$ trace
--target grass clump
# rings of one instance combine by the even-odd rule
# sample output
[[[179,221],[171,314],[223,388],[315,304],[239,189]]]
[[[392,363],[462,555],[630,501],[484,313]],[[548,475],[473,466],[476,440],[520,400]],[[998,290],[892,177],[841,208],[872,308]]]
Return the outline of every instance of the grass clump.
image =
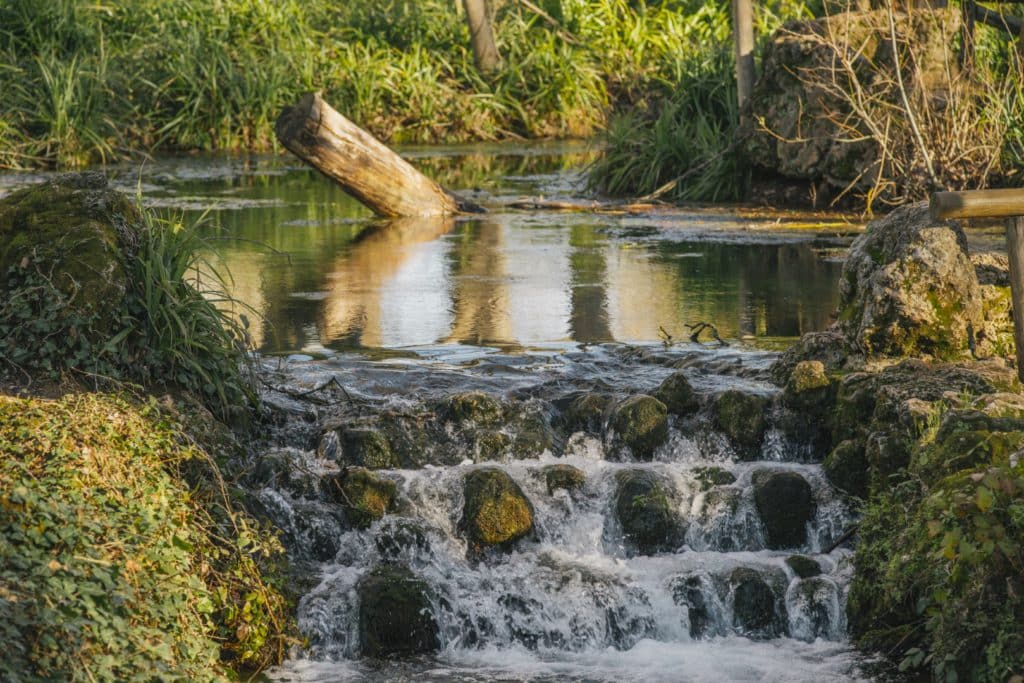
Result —
[[[244,420],[256,402],[244,315],[234,319],[226,310],[230,302],[215,271],[202,258],[204,245],[196,225],[186,226],[173,219],[158,219],[143,209],[137,209],[123,196],[106,188],[106,181],[96,173],[64,177],[16,192],[0,202],[0,232],[8,236],[7,269],[0,287],[5,294],[0,304],[0,374],[27,382],[37,378],[57,382],[68,377],[96,388],[114,382],[130,382],[152,387],[172,387],[197,394],[223,419]],[[52,243],[39,241],[56,228],[64,236]],[[92,205],[115,207],[98,217]],[[90,294],[101,290],[106,295],[92,302]],[[53,211],[47,214],[38,209],[48,201]],[[99,243],[104,249],[88,248]]]
[[[153,404],[141,406],[116,397],[79,393],[56,401],[26,400],[0,396],[0,636],[5,644],[5,656],[0,659],[0,678],[6,681],[185,680],[225,680],[229,668],[258,668],[278,659],[287,640],[287,604],[271,576],[271,563],[281,551],[275,537],[260,530],[253,520],[233,507],[209,455],[190,442],[179,426]]]
[[[309,90],[321,90],[326,100],[358,124],[388,142],[450,142],[541,137],[589,137],[605,124],[608,107],[639,103],[653,90],[678,82],[681,54],[716,52],[728,33],[726,5],[676,0],[656,4],[614,0],[538,0],[546,18],[519,2],[496,3],[495,31],[504,66],[486,78],[474,67],[467,25],[459,4],[446,0],[387,0],[371,3],[324,0],[131,0],[102,4],[84,0],[8,0],[0,10],[0,167],[76,166],[121,156],[133,149],[263,149],[274,145],[273,123],[281,109]]]

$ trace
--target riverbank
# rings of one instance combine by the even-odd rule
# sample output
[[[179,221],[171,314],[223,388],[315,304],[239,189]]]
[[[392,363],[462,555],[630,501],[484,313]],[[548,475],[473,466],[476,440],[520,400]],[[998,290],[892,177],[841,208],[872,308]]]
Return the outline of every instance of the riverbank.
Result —
[[[273,123],[283,107],[295,103],[303,92],[317,90],[340,112],[388,143],[488,141],[501,139],[591,137],[603,127],[610,109],[637,105],[673,89],[708,57],[721,52],[730,35],[726,5],[671,3],[656,6],[622,0],[588,0],[543,3],[545,16],[518,2],[499,2],[494,25],[503,64],[492,76],[482,76],[473,64],[468,31],[458,3],[436,0],[372,3],[228,1],[219,3],[143,0],[101,6],[80,0],[49,3],[7,2],[0,10],[0,87],[6,96],[0,107],[0,168],[75,167],[153,151],[267,149],[274,146]],[[786,1],[759,4],[759,26],[766,31],[804,12],[800,3]]]
[[[248,454],[226,421],[241,433],[251,429],[256,413],[255,391],[245,373],[245,349],[236,324],[193,288],[190,277],[200,257],[186,227],[159,222],[125,196],[110,189],[101,174],[58,175],[49,182],[15,191],[0,202],[0,373],[0,629],[9,650],[0,665],[3,680],[119,680],[127,678],[221,680],[278,662],[294,639],[281,549],[276,534],[243,510],[234,481]]]

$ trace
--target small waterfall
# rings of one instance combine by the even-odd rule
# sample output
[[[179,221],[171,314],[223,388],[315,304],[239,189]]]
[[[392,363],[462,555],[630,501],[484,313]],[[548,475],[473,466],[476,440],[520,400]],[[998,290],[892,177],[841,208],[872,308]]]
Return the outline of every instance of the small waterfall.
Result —
[[[720,428],[713,415],[716,393],[702,394],[700,406],[690,414],[668,416],[668,433],[647,458],[639,459],[612,426],[621,395],[581,402],[562,378],[553,381],[542,373],[533,386],[508,394],[476,390],[478,374],[456,383],[447,376],[411,401],[385,398],[345,406],[325,420],[307,449],[280,446],[267,451],[254,471],[255,498],[282,530],[291,555],[310,566],[311,586],[299,602],[299,625],[309,645],[272,676],[285,680],[571,680],[855,680],[856,662],[847,645],[844,603],[850,569],[847,549],[823,553],[853,520],[843,499],[830,487],[805,446],[791,441],[772,421],[774,392],[757,379],[721,374],[719,385],[753,387],[768,422],[754,452]],[[436,642],[432,658],[368,662],[363,599],[367,578],[387,571],[422,588],[423,609]],[[495,471],[526,499],[533,519],[529,532],[499,547],[479,549],[468,540],[465,523],[467,475],[480,470]],[[394,495],[386,514],[365,525],[355,524],[331,495],[330,486],[357,464],[385,465],[372,471]],[[639,375],[646,391],[668,371],[646,367]],[[587,420],[573,415],[566,394],[576,403],[598,406]]]

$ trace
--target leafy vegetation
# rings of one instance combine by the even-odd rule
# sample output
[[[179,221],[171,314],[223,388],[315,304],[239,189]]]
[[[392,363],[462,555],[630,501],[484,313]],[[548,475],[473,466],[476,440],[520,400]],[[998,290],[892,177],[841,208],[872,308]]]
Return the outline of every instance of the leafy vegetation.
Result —
[[[535,137],[586,137],[605,123],[608,107],[638,104],[654,89],[672,90],[693,54],[715,53],[727,34],[727,3],[700,3],[684,0],[648,4],[619,0],[539,0],[547,19],[515,1],[500,3],[495,28],[504,67],[486,79],[474,68],[465,21],[451,0],[383,0],[379,2],[236,0],[130,0],[108,4],[79,0],[10,0],[0,5],[0,152],[0,167],[71,166],[112,159],[134,149],[259,149],[273,145],[273,124],[279,111],[307,90],[320,90],[336,108],[373,133],[392,142],[444,142]]]
[[[926,669],[939,681],[1005,681],[1024,667],[1024,636],[1019,617],[1024,607],[1024,463],[1014,461],[1009,454],[1024,444],[1024,421],[988,420],[980,430],[978,414],[947,414],[940,429],[934,419],[926,430],[901,481],[871,498],[865,507],[856,558],[856,573],[850,596],[850,619],[862,645],[885,652],[899,662],[901,671]]]
[[[287,605],[273,577],[273,563],[282,550],[274,537],[233,506],[210,455],[191,442],[165,407],[135,405],[117,397],[81,393],[56,401],[24,400],[0,396],[0,584],[0,635],[6,646],[0,662],[0,678],[11,682],[53,680],[82,681],[223,680],[228,667],[259,667],[279,658],[288,640]]]

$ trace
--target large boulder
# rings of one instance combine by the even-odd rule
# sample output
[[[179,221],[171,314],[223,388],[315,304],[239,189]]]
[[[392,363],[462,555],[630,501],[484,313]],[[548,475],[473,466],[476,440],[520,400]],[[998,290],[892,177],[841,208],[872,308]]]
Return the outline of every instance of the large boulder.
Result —
[[[562,489],[570,492],[578,490],[584,486],[586,478],[584,472],[578,468],[574,466],[566,464],[555,464],[544,467],[543,473],[548,492],[553,495],[556,490]]]
[[[868,193],[879,176],[879,166],[887,162],[885,154],[860,116],[853,116],[851,75],[858,80],[860,91],[875,99],[879,108],[898,103],[900,95],[894,78],[877,78],[878,73],[891,73],[895,70],[886,10],[865,12],[838,12],[825,17],[787,23],[772,35],[764,49],[759,77],[751,94],[750,105],[756,124],[749,127],[745,146],[750,162],[786,178],[814,183],[819,197],[827,198],[840,192]],[[926,93],[949,90],[949,79],[942,65],[948,64],[948,50],[959,29],[959,13],[917,8],[912,12],[896,14],[897,34],[913,43],[915,68],[904,68],[904,81],[908,90]],[[850,64],[853,73],[844,70],[843,64]]]
[[[671,499],[671,490],[667,482],[652,471],[641,469],[620,470],[616,475],[615,511],[629,550],[645,555],[674,550],[680,544],[683,534],[682,524]]]
[[[464,508],[459,527],[468,540],[470,555],[478,555],[488,548],[508,549],[517,540],[532,532],[534,511],[531,503],[517,483],[503,470],[492,467],[484,467],[472,471],[466,475],[464,482]]]
[[[637,395],[626,399],[616,406],[611,416],[611,426],[617,440],[623,445],[629,448],[635,458],[648,461],[652,459],[655,451],[668,438],[667,408],[662,402],[648,395]]]
[[[438,625],[432,614],[427,584],[412,573],[407,567],[399,565],[381,565],[363,577],[358,583],[359,605],[359,637],[362,656],[381,659],[406,657],[433,652],[439,648]]]
[[[340,433],[341,454],[345,463],[370,469],[387,469],[401,467],[400,461],[392,451],[385,435],[380,431],[372,428],[362,427],[343,428]]]
[[[0,299],[5,299],[8,286],[21,286],[33,272],[47,278],[68,303],[62,315],[88,321],[89,327],[101,334],[110,334],[114,331],[121,305],[128,290],[125,263],[138,249],[143,222],[139,210],[127,196],[108,187],[105,176],[98,172],[59,175],[44,183],[17,190],[0,200]]]
[[[838,327],[854,347],[868,356],[929,356],[941,359],[956,359],[970,353],[975,334],[982,322],[982,295],[973,265],[968,255],[965,234],[956,224],[932,221],[926,203],[900,207],[885,218],[874,222],[854,241],[844,266],[841,282]]]
[[[806,525],[813,519],[816,509],[816,505],[811,487],[801,475],[795,472],[783,471],[761,470],[754,473],[753,478],[755,506],[765,527],[767,546],[772,549],[784,549],[802,547],[807,541]]]
[[[670,413],[682,416],[688,415],[698,410],[700,406],[699,397],[683,371],[677,371],[663,381],[652,394],[657,399],[662,402]]]

